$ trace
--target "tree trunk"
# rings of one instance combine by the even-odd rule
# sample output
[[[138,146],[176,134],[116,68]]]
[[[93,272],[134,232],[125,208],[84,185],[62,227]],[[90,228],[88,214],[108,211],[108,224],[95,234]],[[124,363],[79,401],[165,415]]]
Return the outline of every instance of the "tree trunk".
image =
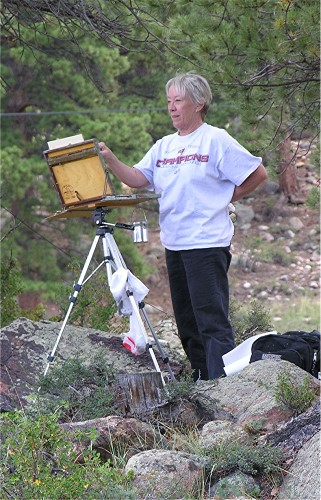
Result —
[[[119,386],[119,399],[118,403],[126,415],[131,415],[142,416],[148,414],[166,403],[166,395],[162,380],[161,373],[157,372],[149,372],[147,373],[143,373],[121,374],[117,375],[117,382]]]
[[[281,189],[289,201],[291,202],[291,198],[298,190],[297,174],[296,170],[295,159],[294,155],[291,149],[291,142],[290,135],[286,135],[280,146],[280,152],[281,160],[279,166],[279,170],[280,176],[279,181]]]
[[[289,134],[287,134],[282,142],[280,146],[280,158],[281,156],[279,167],[279,182],[280,188],[286,197],[287,201],[290,203],[304,203],[304,199],[299,196],[299,188],[297,176],[296,157],[295,151],[292,151],[292,147],[291,138]]]

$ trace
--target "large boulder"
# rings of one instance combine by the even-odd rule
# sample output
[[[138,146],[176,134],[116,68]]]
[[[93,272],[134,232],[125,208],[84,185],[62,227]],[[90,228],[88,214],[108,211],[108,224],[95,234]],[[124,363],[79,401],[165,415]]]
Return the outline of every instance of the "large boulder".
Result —
[[[102,461],[110,460],[112,462],[116,454],[123,452],[128,458],[147,448],[153,448],[156,443],[160,443],[166,440],[154,429],[152,425],[146,422],[142,422],[135,418],[124,418],[119,416],[111,415],[111,416],[80,422],[73,422],[61,424],[61,427],[67,431],[70,435],[70,439],[74,441],[74,448],[81,460],[83,448],[90,446],[99,453]],[[93,440],[91,436],[79,440],[79,431],[84,435],[94,429],[96,436]]]
[[[204,464],[199,457],[178,451],[153,449],[139,453],[128,460],[125,469],[126,474],[131,470],[134,475],[134,484],[138,490],[138,499],[163,500],[166,498],[170,499],[191,498],[198,498],[201,490],[204,477]]]
[[[320,440],[321,436],[319,431],[304,445],[298,453],[293,463],[287,472],[278,495],[277,500],[295,500],[299,499],[306,500],[312,500],[320,498]]]
[[[25,318],[21,318],[1,329],[1,409],[7,411],[26,403],[26,397],[35,391],[38,378],[44,371],[48,363],[47,356],[52,352],[62,325],[60,322],[41,321],[35,322]],[[108,367],[115,373],[133,373],[156,371],[149,351],[136,357],[122,346],[123,335],[100,331],[95,329],[85,328],[67,325],[62,334],[56,350],[56,360],[62,362],[71,358],[81,358],[90,364],[100,349]],[[166,351],[172,371],[177,375],[183,368],[181,357],[176,351],[166,347]],[[167,372],[166,364],[162,362],[162,356],[154,349],[156,359],[161,369]],[[50,369],[54,369],[55,361],[51,364]]]
[[[236,374],[213,381],[200,381],[196,384],[194,397],[198,404],[208,411],[218,408],[230,414],[232,419],[243,426],[259,422],[262,430],[271,431],[278,424],[284,423],[293,416],[293,412],[275,398],[274,393],[278,384],[278,376],[285,372],[289,374],[290,380],[297,386],[301,385],[304,377],[307,377],[315,393],[316,401],[320,390],[320,382],[311,375],[295,365],[286,361],[264,360],[252,363]]]
[[[279,426],[273,431],[268,434],[267,440],[263,435],[261,441],[269,444],[282,450],[284,458],[289,464],[301,448],[320,431],[320,399],[315,404],[304,412],[290,419],[290,420]]]

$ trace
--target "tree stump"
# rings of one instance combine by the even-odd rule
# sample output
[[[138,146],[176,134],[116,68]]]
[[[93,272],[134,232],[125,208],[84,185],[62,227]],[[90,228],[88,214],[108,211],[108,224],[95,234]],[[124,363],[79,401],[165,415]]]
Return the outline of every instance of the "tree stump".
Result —
[[[160,372],[149,372],[145,373],[117,374],[117,383],[119,387],[119,405],[126,415],[137,415],[142,416],[150,413],[166,403],[166,392],[165,392]]]

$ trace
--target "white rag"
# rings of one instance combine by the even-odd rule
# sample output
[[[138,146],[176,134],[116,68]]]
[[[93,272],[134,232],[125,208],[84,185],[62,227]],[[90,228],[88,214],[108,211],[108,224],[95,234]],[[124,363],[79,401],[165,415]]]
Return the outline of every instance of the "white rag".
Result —
[[[109,283],[110,289],[118,307],[118,313],[123,316],[130,316],[130,329],[127,333],[123,341],[123,345],[134,354],[137,355],[145,352],[146,346],[146,340],[142,331],[141,326],[137,318],[133,313],[133,307],[127,294],[127,290],[133,293],[133,296],[137,305],[143,300],[149,291],[147,287],[127,269],[120,268],[113,273]]]
[[[150,290],[137,278],[127,269],[120,268],[113,273],[109,284],[111,292],[115,300],[119,310],[119,314],[124,316],[132,314],[132,309],[131,304],[129,298],[127,294],[127,290],[132,291],[136,302],[141,302],[145,297]]]

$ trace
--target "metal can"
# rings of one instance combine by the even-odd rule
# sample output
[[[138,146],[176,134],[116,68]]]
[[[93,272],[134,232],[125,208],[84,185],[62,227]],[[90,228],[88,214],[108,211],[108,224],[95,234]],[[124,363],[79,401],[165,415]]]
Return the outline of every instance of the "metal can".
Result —
[[[133,232],[133,242],[136,243],[143,243],[148,242],[148,224],[146,219],[145,221],[133,222],[134,229]]]

